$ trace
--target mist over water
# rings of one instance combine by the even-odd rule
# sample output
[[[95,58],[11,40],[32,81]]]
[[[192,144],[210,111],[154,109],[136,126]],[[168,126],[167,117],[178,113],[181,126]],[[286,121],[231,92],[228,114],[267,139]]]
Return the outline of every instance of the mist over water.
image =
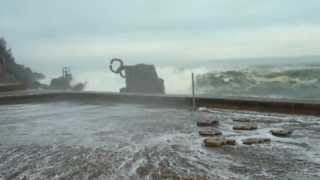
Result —
[[[87,82],[86,91],[97,91],[101,92],[105,91],[112,92],[119,92],[120,88],[125,87],[125,79],[122,78],[117,74],[112,73],[109,69],[105,68],[100,70],[90,71],[91,70],[84,71],[80,71],[74,70],[72,71],[74,78],[74,82]],[[197,74],[202,74],[210,71],[206,67],[192,68],[181,68],[166,66],[162,67],[157,67],[158,76],[165,80],[166,94],[191,94],[191,73],[193,72]],[[47,76],[48,77],[41,82],[48,84],[50,83],[51,78],[60,76],[60,73],[54,73]]]

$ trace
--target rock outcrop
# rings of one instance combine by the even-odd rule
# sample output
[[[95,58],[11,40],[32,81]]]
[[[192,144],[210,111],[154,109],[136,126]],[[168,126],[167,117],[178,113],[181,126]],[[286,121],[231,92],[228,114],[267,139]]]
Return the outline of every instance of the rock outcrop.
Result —
[[[210,126],[215,126],[219,125],[219,121],[218,120],[210,119],[212,120],[208,119],[204,119],[202,120],[198,120],[197,122],[197,126],[203,127]]]
[[[233,129],[236,130],[256,130],[258,127],[257,122],[253,120],[247,119],[234,119],[233,122],[234,124]]]
[[[236,141],[232,139],[227,139],[223,137],[208,137],[210,138],[206,138],[204,141],[205,146],[208,147],[214,148],[223,147],[225,145],[236,145]]]
[[[267,144],[271,143],[271,139],[267,138],[250,138],[242,140],[243,144],[247,145],[260,144]]]
[[[199,119],[197,121],[197,126],[201,127],[214,126],[218,126],[219,124],[219,120],[214,116],[210,115],[210,113],[201,113]]]
[[[68,67],[64,67],[62,76],[61,76],[57,78],[52,79],[50,85],[50,89],[70,90],[74,90],[79,91],[83,90],[86,84],[87,83],[78,83],[72,86],[71,83],[73,79],[73,77],[71,73],[69,68]]]
[[[270,131],[272,134],[272,135],[280,137],[286,137],[290,136],[293,132],[293,129],[274,129]]]
[[[200,129],[199,131],[199,135],[204,136],[218,136],[222,135],[222,132],[216,129],[210,128],[206,128],[204,129]]]
[[[24,84],[27,88],[38,88],[42,86],[39,82],[38,80],[44,78],[44,75],[39,73],[34,72],[29,68],[22,65],[16,63],[11,51],[12,50],[7,47],[6,41],[2,38],[0,38],[0,83],[20,83]]]

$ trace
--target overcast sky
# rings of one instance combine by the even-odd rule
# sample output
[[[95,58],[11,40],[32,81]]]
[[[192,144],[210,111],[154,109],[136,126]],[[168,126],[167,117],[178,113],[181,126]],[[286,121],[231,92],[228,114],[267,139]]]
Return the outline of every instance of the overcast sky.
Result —
[[[46,0],[1,0],[0,7],[0,33],[7,41],[18,61],[24,64],[40,67],[46,64],[54,65],[87,64],[98,66],[104,65],[106,61],[113,57],[117,57],[125,59],[132,63],[141,62],[160,64],[179,64],[229,58],[319,55],[320,37],[320,0],[314,0],[178,0]]]

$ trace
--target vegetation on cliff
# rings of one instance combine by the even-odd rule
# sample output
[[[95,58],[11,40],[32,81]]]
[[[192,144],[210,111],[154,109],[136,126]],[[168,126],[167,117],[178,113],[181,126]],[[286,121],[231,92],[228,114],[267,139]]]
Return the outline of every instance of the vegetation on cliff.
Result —
[[[6,83],[19,82],[24,84],[29,88],[38,88],[42,85],[37,81],[45,77],[44,75],[40,73],[34,72],[28,67],[22,66],[24,65],[17,64],[10,48],[7,47],[7,44],[4,38],[0,38],[0,58],[2,62],[2,71],[0,79],[0,83]]]

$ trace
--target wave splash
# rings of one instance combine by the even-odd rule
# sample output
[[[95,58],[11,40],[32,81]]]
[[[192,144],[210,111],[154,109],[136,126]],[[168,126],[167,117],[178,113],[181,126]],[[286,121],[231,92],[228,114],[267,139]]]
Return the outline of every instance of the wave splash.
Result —
[[[207,96],[233,96],[256,97],[294,98],[313,98],[320,99],[320,67],[287,68],[278,68],[263,66],[259,67],[235,70],[231,70],[220,72],[211,72],[199,75],[198,74],[196,79],[197,85],[196,89],[199,94]]]

